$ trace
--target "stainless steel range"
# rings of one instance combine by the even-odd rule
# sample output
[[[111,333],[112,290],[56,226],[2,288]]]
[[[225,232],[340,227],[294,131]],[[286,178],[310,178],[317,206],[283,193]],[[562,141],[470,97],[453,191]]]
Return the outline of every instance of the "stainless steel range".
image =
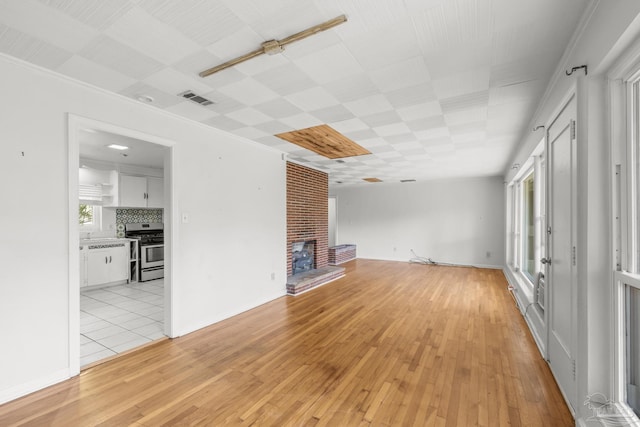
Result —
[[[139,281],[146,281],[164,277],[164,238],[163,229],[164,227],[162,223],[139,223],[134,224],[125,224],[125,237],[138,240],[138,250],[140,258],[139,267]]]

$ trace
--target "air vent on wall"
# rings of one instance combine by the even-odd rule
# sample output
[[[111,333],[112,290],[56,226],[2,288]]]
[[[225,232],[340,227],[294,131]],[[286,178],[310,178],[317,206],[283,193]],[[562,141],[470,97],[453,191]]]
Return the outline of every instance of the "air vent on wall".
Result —
[[[208,99],[196,94],[190,90],[188,90],[177,95],[188,99],[193,102],[203,106],[206,106],[214,104],[214,102]]]

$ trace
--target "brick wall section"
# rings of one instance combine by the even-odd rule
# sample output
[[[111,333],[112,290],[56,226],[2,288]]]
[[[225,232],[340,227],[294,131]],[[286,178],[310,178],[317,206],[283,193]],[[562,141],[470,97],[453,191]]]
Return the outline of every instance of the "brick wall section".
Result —
[[[338,265],[356,258],[356,245],[348,244],[344,244],[346,245],[335,246],[328,249],[328,259],[329,265]]]
[[[322,268],[328,266],[328,174],[293,163],[287,162],[287,249],[286,258],[288,263],[287,272],[288,277],[292,274],[292,243],[297,242],[315,240],[315,268]]]

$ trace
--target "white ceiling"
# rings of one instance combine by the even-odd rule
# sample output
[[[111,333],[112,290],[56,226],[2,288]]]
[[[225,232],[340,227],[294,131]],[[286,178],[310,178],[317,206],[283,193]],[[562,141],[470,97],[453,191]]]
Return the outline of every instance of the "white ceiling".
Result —
[[[288,153],[290,158],[329,172],[331,185],[363,183],[362,178],[376,177],[386,181],[501,175],[524,132],[553,72],[589,0],[108,0],[0,0],[0,51],[128,97],[152,96],[156,107],[233,133]],[[371,155],[348,158],[341,164],[272,136],[276,134],[326,123],[369,150]],[[282,38],[342,14],[346,14],[349,22],[286,47],[282,55],[264,55],[202,79],[197,73],[260,47],[262,41]],[[176,95],[189,89],[215,102],[206,108]]]
[[[162,169],[164,168],[164,159],[167,148],[153,143],[121,135],[90,129],[85,129],[78,132],[79,154],[82,159],[100,160],[100,161],[116,165],[121,164],[141,166]],[[123,146],[128,148],[125,150],[119,150],[108,147],[113,144]]]

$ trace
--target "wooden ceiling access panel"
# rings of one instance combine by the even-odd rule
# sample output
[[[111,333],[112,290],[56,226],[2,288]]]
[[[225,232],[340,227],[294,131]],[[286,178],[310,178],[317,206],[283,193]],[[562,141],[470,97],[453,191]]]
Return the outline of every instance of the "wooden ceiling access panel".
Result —
[[[370,152],[332,128],[326,124],[313,127],[279,134],[275,136],[326,157],[330,159],[334,159],[371,154]]]

